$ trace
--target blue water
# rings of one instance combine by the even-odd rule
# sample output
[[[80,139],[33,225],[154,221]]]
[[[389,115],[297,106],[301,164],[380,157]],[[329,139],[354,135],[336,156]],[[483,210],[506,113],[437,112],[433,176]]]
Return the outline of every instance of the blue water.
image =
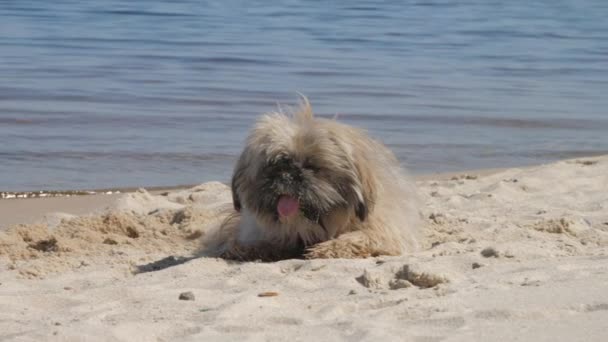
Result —
[[[277,103],[295,104],[298,91],[307,95],[319,115],[338,115],[340,120],[364,128],[391,147],[400,159],[415,173],[526,165],[585,155],[608,153],[608,0],[335,1],[43,1],[0,1],[0,190],[72,189],[185,184],[228,179],[248,129],[258,114],[275,109]]]

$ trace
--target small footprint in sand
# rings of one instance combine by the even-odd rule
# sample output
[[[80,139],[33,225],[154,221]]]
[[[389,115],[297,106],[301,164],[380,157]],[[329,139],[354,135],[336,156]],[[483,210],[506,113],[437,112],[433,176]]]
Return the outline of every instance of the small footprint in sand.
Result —
[[[449,282],[449,280],[444,276],[422,271],[415,266],[405,265],[395,274],[395,278],[389,283],[390,289],[394,290],[402,288],[407,288],[413,286],[423,289],[432,288],[440,284]]]
[[[401,304],[407,301],[405,300],[407,299],[400,299],[398,300],[393,300],[377,302],[368,305],[366,308],[367,309],[377,310],[391,307],[400,305]]]
[[[451,316],[453,317],[439,318],[431,318],[419,320],[414,322],[415,324],[422,325],[428,325],[436,327],[451,328],[458,328],[463,327],[466,323],[465,319],[460,316]]]
[[[432,288],[440,284],[450,282],[446,277],[423,271],[414,266],[408,265],[404,265],[400,270],[395,273],[394,278],[390,280],[387,284],[381,275],[373,273],[367,270],[360,276],[355,279],[366,288],[375,289],[382,289],[386,288],[386,284],[392,290],[407,288],[414,286],[423,289]]]
[[[479,319],[490,320],[504,320],[508,319],[512,317],[512,313],[510,311],[506,310],[481,310],[475,312],[474,317]]]
[[[273,317],[269,319],[269,322],[273,324],[290,325],[302,325],[303,321],[301,319],[289,317]]]
[[[585,305],[585,307],[584,311],[587,312],[607,311],[608,311],[608,303],[601,303],[599,304],[595,304]]]
[[[420,288],[431,288],[436,286],[440,284],[449,282],[449,280],[445,277],[417,270],[413,267],[409,265],[404,265],[402,269],[395,274],[395,278],[405,280],[416,286]]]

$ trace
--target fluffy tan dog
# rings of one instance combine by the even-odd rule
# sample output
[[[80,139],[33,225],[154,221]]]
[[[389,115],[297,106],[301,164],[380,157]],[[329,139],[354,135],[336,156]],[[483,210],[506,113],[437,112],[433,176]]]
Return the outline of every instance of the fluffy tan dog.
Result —
[[[281,113],[271,113],[263,116],[251,131],[244,149],[236,165],[232,180],[234,212],[221,226],[215,253],[225,258],[244,260],[274,260],[293,257],[320,258],[356,258],[381,255],[397,255],[414,250],[418,244],[418,214],[415,208],[415,192],[411,183],[407,180],[394,155],[382,144],[372,139],[362,131],[333,120],[314,118],[310,104],[305,98],[300,108],[290,117]]]

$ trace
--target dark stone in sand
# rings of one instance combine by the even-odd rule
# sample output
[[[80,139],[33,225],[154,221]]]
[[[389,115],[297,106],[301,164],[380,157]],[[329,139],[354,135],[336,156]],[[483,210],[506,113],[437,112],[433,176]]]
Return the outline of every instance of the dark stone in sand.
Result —
[[[42,252],[54,252],[58,251],[58,249],[57,240],[53,237],[47,240],[41,240],[35,243],[30,244],[29,247]]]
[[[184,292],[179,295],[179,300],[194,301],[195,299],[195,297],[193,293],[189,291],[190,292]]]
[[[487,258],[492,257],[499,257],[499,254],[497,250],[492,247],[489,247],[482,250],[481,253],[482,256]]]
[[[115,240],[110,238],[106,238],[103,242],[105,244],[111,245],[115,245],[119,243]]]
[[[165,269],[174,266],[182,264],[188,261],[193,259],[195,257],[180,257],[170,256],[144,265],[138,265],[134,273],[136,274],[157,271]]]

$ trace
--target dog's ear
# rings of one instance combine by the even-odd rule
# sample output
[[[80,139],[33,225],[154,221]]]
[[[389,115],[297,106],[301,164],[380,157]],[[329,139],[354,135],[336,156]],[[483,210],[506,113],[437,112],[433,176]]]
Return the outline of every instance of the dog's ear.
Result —
[[[367,165],[368,161],[358,156],[356,152],[346,147],[341,141],[334,137],[330,138],[341,150],[346,157],[345,161],[348,165],[350,182],[351,193],[355,200],[354,210],[356,215],[361,221],[365,221],[373,208],[376,196],[373,176]]]
[[[243,155],[239,159],[237,163],[232,177],[231,186],[231,190],[233,202],[234,209],[239,213],[242,207],[241,200],[238,195],[239,191],[240,183],[241,185],[244,175],[245,167],[245,163]]]
[[[370,170],[367,167],[367,161],[363,161],[354,156],[353,161],[354,167],[356,171],[359,184],[355,188],[357,195],[358,202],[355,208],[355,212],[358,218],[362,221],[366,219],[370,211],[373,210],[376,195],[373,177]]]
[[[241,208],[241,203],[239,198],[238,197],[238,196],[234,190],[233,188],[232,193],[233,203],[234,209],[238,212],[240,212]]]
[[[375,193],[372,188],[370,188],[368,184],[361,184],[360,186],[358,185],[353,186],[357,199],[355,206],[355,213],[358,218],[362,221],[366,220],[369,214],[370,210],[372,210],[374,205]]]
[[[361,221],[365,221],[366,217],[367,219],[368,212],[368,208],[364,201],[362,201],[358,203],[355,209],[355,212],[357,216]]]

